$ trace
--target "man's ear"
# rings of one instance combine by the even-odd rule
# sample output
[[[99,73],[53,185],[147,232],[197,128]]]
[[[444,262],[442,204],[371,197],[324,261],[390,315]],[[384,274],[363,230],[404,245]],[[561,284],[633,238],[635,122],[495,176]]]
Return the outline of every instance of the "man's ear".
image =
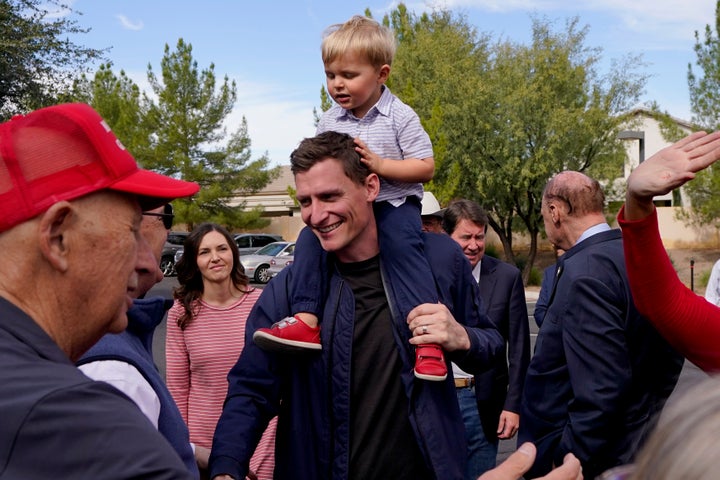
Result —
[[[561,211],[557,204],[555,202],[551,201],[549,201],[547,207],[548,212],[549,210],[551,220],[554,225],[558,225],[560,223],[560,219]]]
[[[53,205],[45,212],[41,215],[38,229],[39,243],[40,249],[43,255],[54,268],[62,272],[66,271],[68,267],[68,240],[67,233],[71,227],[74,214],[74,207],[68,201],[62,201]]]
[[[373,202],[379,194],[380,186],[380,181],[378,175],[374,173],[370,173],[366,178],[365,182],[365,186],[367,190],[367,199],[369,202]]]

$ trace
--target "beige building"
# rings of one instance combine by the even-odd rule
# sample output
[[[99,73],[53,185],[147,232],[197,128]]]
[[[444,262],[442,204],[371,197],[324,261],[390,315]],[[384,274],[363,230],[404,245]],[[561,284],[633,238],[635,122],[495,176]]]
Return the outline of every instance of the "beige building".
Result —
[[[268,218],[272,223],[262,231],[269,233],[281,235],[285,240],[294,241],[304,225],[300,216],[300,211],[294,199],[290,194],[290,189],[294,189],[294,179],[289,165],[280,166],[281,170],[279,177],[266,186],[263,190],[253,195],[244,197],[237,197],[236,205],[245,202],[246,209],[250,210],[258,206],[263,207],[264,211],[263,217]]]
[[[661,235],[666,248],[697,248],[716,247],[720,246],[719,233],[715,228],[711,227],[702,228],[688,227],[683,221],[676,218],[679,210],[683,208],[691,208],[691,203],[681,187],[678,192],[672,192],[655,198],[660,226]],[[627,158],[624,168],[624,178],[619,180],[623,186],[621,190],[624,194],[624,181],[639,163],[672,143],[663,138],[659,124],[652,114],[646,110],[638,109],[633,112],[634,118],[632,127],[620,133],[620,138],[624,139],[626,143]],[[692,131],[691,126],[688,122],[674,118],[675,122],[680,129],[688,134]]]

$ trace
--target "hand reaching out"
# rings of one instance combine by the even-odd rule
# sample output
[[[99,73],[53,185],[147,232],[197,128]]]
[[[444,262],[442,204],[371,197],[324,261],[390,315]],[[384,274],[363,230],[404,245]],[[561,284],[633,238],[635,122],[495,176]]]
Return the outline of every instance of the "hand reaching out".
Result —
[[[477,480],[518,480],[523,478],[523,474],[529,470],[535,460],[536,452],[535,446],[531,443],[527,442],[520,446],[516,452],[495,468],[481,475]],[[545,476],[533,480],[583,480],[582,468],[578,459],[572,454],[567,454],[562,465],[558,467]]]
[[[695,177],[695,173],[707,167],[720,158],[720,131],[709,134],[702,132],[696,132],[673,144],[661,150],[640,164],[627,179],[627,186],[625,216],[627,220],[634,220],[645,217],[653,211],[652,198],[657,195],[663,195],[684,184]]]

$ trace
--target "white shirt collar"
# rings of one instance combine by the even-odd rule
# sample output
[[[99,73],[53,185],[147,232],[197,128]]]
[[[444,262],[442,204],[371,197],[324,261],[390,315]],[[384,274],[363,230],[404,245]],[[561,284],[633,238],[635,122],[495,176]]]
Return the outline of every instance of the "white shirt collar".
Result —
[[[476,265],[472,270],[472,274],[475,279],[477,283],[479,283],[481,266],[482,261],[479,261]]]
[[[576,242],[576,245],[582,241],[587,239],[596,234],[611,230],[611,227],[606,223],[600,223],[589,228],[583,232]]]

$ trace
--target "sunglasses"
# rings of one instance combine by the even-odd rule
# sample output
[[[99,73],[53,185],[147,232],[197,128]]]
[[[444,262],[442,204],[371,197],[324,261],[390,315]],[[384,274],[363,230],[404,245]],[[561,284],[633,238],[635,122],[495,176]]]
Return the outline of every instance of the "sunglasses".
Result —
[[[153,216],[161,218],[165,229],[170,230],[172,227],[174,219],[174,214],[172,205],[169,203],[164,205],[164,209],[163,213],[142,212],[144,216]]]

